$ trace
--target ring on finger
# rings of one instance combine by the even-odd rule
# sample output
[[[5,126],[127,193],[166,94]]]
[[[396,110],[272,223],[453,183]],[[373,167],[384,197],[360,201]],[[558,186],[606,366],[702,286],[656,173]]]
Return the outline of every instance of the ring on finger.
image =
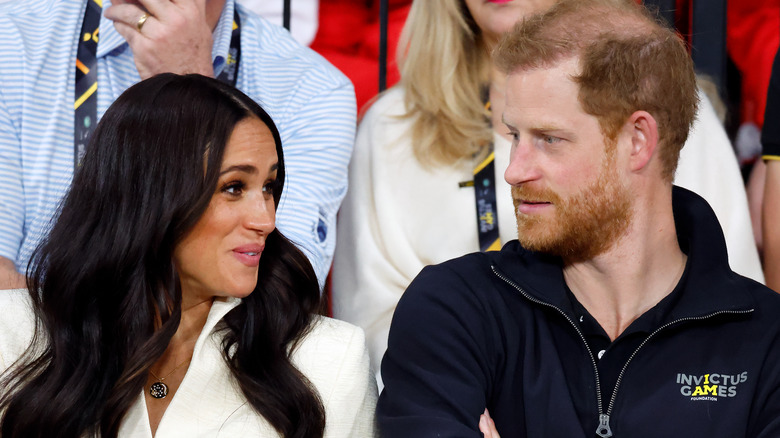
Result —
[[[147,20],[149,18],[147,14],[144,13],[138,20],[136,24],[137,29],[139,32],[143,29],[142,28]]]

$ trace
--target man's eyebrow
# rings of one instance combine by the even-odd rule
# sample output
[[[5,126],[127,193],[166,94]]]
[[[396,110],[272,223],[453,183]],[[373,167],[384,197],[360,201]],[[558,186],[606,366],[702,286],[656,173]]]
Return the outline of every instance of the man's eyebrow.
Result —
[[[548,124],[541,124],[537,126],[535,126],[532,130],[535,132],[541,133],[554,132],[562,132],[567,131],[566,129],[558,125]]]
[[[541,124],[534,126],[529,130],[539,133],[552,132],[563,132],[568,130],[558,125],[547,123],[541,123]],[[517,128],[506,121],[506,120],[502,115],[502,123],[512,130],[517,130]]]
[[[503,114],[502,113],[501,122],[509,128],[511,129],[515,129],[515,127],[506,121],[506,120]]]

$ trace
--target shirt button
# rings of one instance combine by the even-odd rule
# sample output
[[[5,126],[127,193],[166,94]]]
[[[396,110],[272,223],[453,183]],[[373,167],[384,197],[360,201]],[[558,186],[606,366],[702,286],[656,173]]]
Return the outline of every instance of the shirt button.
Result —
[[[600,350],[598,353],[598,359],[601,359],[604,354],[605,354],[605,350]]]

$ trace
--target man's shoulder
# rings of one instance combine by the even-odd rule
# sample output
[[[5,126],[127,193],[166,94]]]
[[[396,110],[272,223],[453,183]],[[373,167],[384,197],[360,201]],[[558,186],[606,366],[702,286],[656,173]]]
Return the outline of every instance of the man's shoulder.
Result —
[[[23,19],[40,14],[52,9],[55,5],[60,4],[60,6],[68,6],[67,3],[74,4],[78,2],[70,1],[43,0],[37,1],[15,1],[9,0],[4,2],[0,2],[0,19],[6,18],[13,19]]]
[[[436,265],[426,266],[411,283],[402,298],[418,296],[422,299],[437,295],[445,291],[448,296],[460,295],[463,297],[470,296],[479,300],[497,300],[502,291],[507,290],[507,283],[500,277],[504,271],[511,270],[512,278],[519,277],[522,281],[535,274],[527,269],[527,255],[515,240],[507,244],[501,251],[477,252],[461,256]]]
[[[467,254],[438,264],[426,266],[417,277],[414,281],[426,281],[430,279],[437,282],[442,280],[451,279],[465,283],[480,282],[489,276],[490,268],[496,257],[490,254],[478,252]]]
[[[754,311],[757,318],[763,324],[774,327],[780,336],[780,318],[777,316],[780,315],[780,293],[776,292],[768,287],[749,278],[736,274],[736,277],[734,289],[736,293],[748,294],[755,301]]]
[[[61,19],[66,16],[81,17],[84,3],[82,0],[28,0],[22,1],[9,0],[5,1],[0,1],[0,20],[15,23],[25,27],[30,26],[35,27],[39,23],[56,18]],[[9,29],[0,29],[1,32]]]
[[[265,19],[256,15],[239,4],[237,4],[242,26],[242,55],[251,60],[250,64],[269,72],[284,72],[288,79],[316,81],[336,86],[352,85],[348,78],[321,56],[309,48],[302,45],[295,40],[287,30],[280,26],[271,23]]]
[[[53,60],[59,61],[70,54],[70,49],[77,37],[82,19],[83,1],[41,0],[43,1],[14,1],[0,2],[0,66],[3,70],[3,79],[7,80],[8,75],[14,75]]]

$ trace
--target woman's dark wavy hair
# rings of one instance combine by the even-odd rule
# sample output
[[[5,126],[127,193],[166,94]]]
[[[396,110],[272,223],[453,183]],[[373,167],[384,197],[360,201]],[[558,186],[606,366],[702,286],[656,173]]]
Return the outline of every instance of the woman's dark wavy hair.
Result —
[[[163,74],[136,84],[121,95],[107,111],[95,131],[53,228],[38,248],[28,268],[28,287],[37,319],[36,335],[24,358],[2,381],[0,436],[8,438],[116,436],[124,416],[144,388],[149,368],[164,352],[179,325],[181,314],[181,291],[173,256],[174,247],[201,217],[215,191],[226,144],[237,122],[252,117],[259,118],[273,133],[279,162],[279,188],[285,177],[280,135],[269,115],[245,94],[216,80],[197,75]],[[277,230],[268,235],[255,290],[224,317],[223,355],[234,377],[250,404],[284,437],[322,437],[325,424],[324,407],[310,383],[291,363],[290,354],[310,327],[313,314],[321,311],[317,279],[306,257]],[[277,206],[282,192],[273,193]]]

